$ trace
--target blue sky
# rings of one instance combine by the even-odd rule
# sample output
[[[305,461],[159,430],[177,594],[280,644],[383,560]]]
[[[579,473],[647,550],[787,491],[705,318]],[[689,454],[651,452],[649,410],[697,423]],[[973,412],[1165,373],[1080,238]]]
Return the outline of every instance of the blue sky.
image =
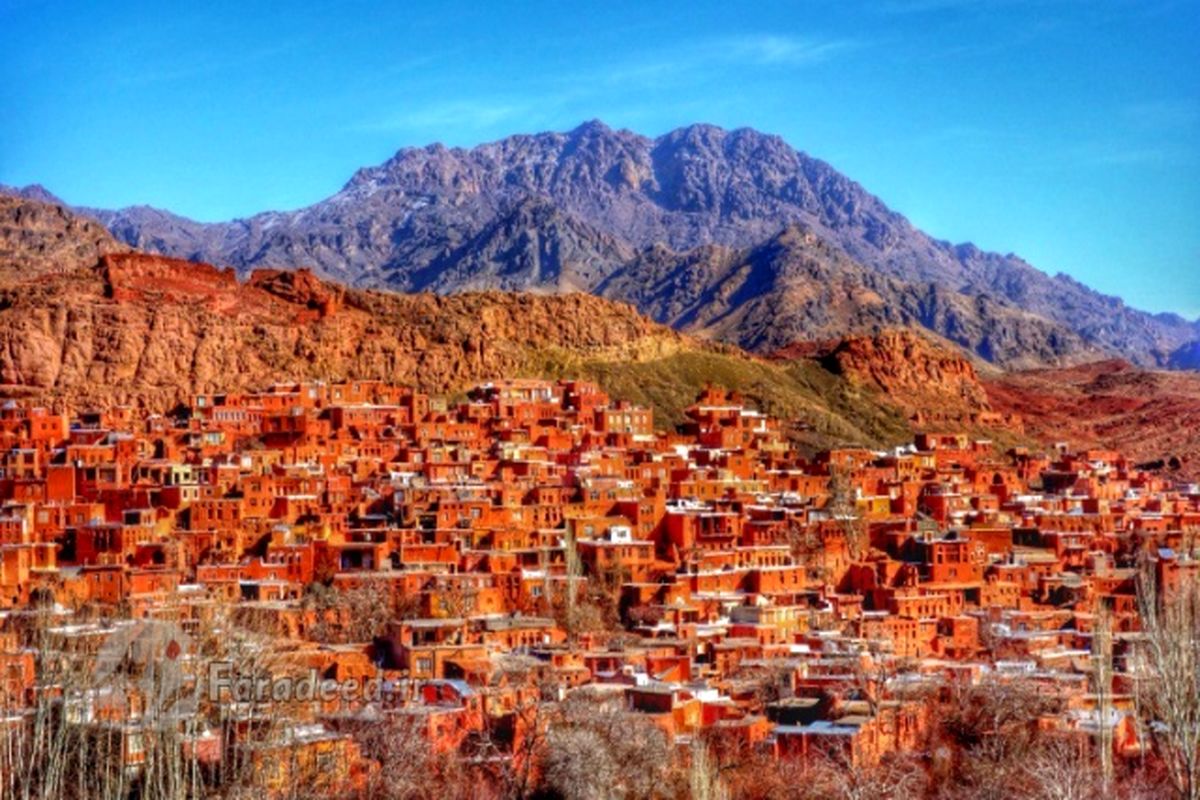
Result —
[[[1063,271],[1143,308],[1200,315],[1200,7],[1196,0],[875,0],[745,4],[696,0],[685,3],[401,3],[329,2],[70,3],[0,0],[0,183],[41,183],[72,203],[108,207],[147,203],[207,221],[308,205],[336,191],[358,167],[382,161],[400,147],[437,141],[466,146],[517,132],[570,128],[591,117],[652,135],[698,121],[777,132],[799,149],[829,161],[936,237],[1022,255],[1047,272]]]

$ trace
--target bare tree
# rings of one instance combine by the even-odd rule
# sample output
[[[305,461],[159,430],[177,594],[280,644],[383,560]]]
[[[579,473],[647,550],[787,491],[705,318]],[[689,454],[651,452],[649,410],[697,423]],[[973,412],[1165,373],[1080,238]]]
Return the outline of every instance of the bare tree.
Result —
[[[654,798],[668,795],[671,784],[671,751],[665,734],[649,720],[636,713],[624,710],[621,697],[601,697],[589,692],[576,690],[560,704],[558,716],[550,723],[541,759],[546,788],[562,797],[586,800],[609,798]]]
[[[722,776],[720,767],[702,738],[694,737],[691,744],[687,772],[687,782],[688,796],[694,800],[729,800],[730,792]]]
[[[382,633],[393,619],[417,616],[411,596],[402,597],[394,596],[390,582],[383,579],[368,579],[346,589],[339,589],[314,583],[303,598],[303,606],[316,614],[315,626],[307,633],[315,641],[326,644],[337,644],[365,642]]]
[[[861,653],[852,663],[852,674],[853,684],[857,697],[867,703],[871,716],[879,716],[881,702],[888,696],[889,684],[901,671],[902,661],[889,652]]]
[[[573,530],[568,526],[564,536],[563,542],[566,571],[566,609],[565,614],[566,628],[569,639],[573,642],[578,634],[579,625],[578,612],[578,581],[581,571],[581,563]]]
[[[1060,710],[1058,698],[1044,696],[1033,683],[1023,678],[992,676],[976,684],[953,682],[945,687],[942,700],[936,708],[934,736],[931,747],[935,760],[934,771],[938,776],[935,797],[1007,800],[1012,797],[1023,797],[1028,792],[1029,776],[1025,768],[1027,761],[1039,744],[1038,720],[1042,715]]]
[[[794,563],[804,567],[807,580],[824,581],[828,573],[825,556],[825,546],[819,531],[816,526],[792,517],[787,523],[786,534],[789,551]]]
[[[548,706],[539,698],[518,704],[512,716],[507,730],[502,733],[486,731],[488,741],[483,749],[485,753],[494,756],[498,765],[493,772],[502,797],[506,800],[524,800],[533,793],[537,785],[541,760],[547,746]]]
[[[843,467],[831,463],[829,467],[829,502],[827,506],[830,516],[841,528],[851,560],[857,561],[866,555],[870,546],[869,535],[867,526],[857,510],[850,472]]]
[[[440,779],[449,765],[448,759],[435,753],[426,736],[423,727],[426,722],[424,715],[399,711],[381,712],[378,716],[355,719],[344,727],[361,745],[363,755],[378,763],[378,769],[371,772],[364,790],[365,797],[392,800],[434,800],[445,795],[445,787]]]
[[[1139,707],[1149,718],[1149,727],[1178,797],[1188,800],[1200,799],[1200,583],[1193,576],[1186,576],[1176,591],[1165,593],[1159,590],[1148,562],[1140,571],[1138,588],[1142,633],[1136,655],[1137,697]]]
[[[1197,558],[1197,544],[1200,543],[1200,525],[1190,524],[1182,526],[1181,535],[1180,552],[1182,557],[1189,558]]]
[[[803,774],[804,788],[798,796],[807,800],[915,800],[924,796],[927,788],[927,777],[915,759],[899,756],[888,757],[877,763],[859,764],[853,762],[840,751],[812,756],[812,761]]]
[[[1101,597],[1093,638],[1093,678],[1097,699],[1097,713],[1099,718],[1097,728],[1097,746],[1101,761],[1102,773],[1101,786],[1106,795],[1111,789],[1114,775],[1113,754],[1112,701],[1112,645],[1111,616],[1107,605]]]
[[[0,798],[124,798],[130,796],[158,800],[205,796],[213,787],[198,760],[195,744],[207,733],[214,708],[200,701],[207,662],[206,640],[228,641],[227,631],[209,638],[201,628],[188,637],[176,624],[177,608],[168,604],[157,609],[163,618],[147,620],[90,620],[85,614],[66,615],[39,610],[31,615],[25,641],[35,655],[37,691],[31,706],[23,707],[24,725],[6,728],[0,742]]]
[[[1057,738],[1044,742],[1021,763],[1025,779],[1023,783],[1031,800],[1090,800],[1097,797],[1113,797],[1111,782],[1107,782],[1103,774],[1098,774],[1096,760],[1085,742]]]
[[[614,800],[622,796],[618,784],[619,765],[602,734],[591,727],[579,726],[555,726],[549,732],[546,751],[543,759],[546,784],[566,800]]]

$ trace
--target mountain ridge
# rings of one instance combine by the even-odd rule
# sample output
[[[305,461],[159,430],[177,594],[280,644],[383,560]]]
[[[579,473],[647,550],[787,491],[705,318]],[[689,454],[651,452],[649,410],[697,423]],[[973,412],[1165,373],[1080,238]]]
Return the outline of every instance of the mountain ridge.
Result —
[[[359,168],[331,197],[296,211],[263,213],[225,223],[198,223],[157,209],[87,210],[129,246],[187,259],[232,265],[244,272],[255,267],[309,267],[319,275],[353,286],[449,292],[485,288],[543,291],[592,290],[663,245],[682,259],[699,247],[718,246],[750,251],[798,224],[861,267],[851,278],[861,283],[863,274],[934,288],[940,305],[954,308],[953,315],[908,313],[917,323],[972,348],[977,354],[1006,366],[1076,363],[1105,355],[1123,357],[1144,366],[1197,367],[1200,321],[1138,311],[1065,275],[1048,276],[1016,256],[985,252],[971,244],[951,244],[926,235],[856,182],[769,133],[696,124],[652,138],[591,121],[570,131],[517,135],[471,148],[405,147],[377,166]],[[1051,346],[1026,349],[991,346],[985,333],[1001,316],[1021,331],[1010,336],[1017,341],[1055,340]],[[867,315],[852,326],[854,314],[842,320],[846,332],[877,330],[881,323]],[[770,307],[755,312],[754,327],[773,325]],[[745,335],[716,334],[745,345]],[[816,339],[828,330],[799,331]],[[768,341],[766,351],[785,342]],[[974,333],[957,334],[956,324]]]

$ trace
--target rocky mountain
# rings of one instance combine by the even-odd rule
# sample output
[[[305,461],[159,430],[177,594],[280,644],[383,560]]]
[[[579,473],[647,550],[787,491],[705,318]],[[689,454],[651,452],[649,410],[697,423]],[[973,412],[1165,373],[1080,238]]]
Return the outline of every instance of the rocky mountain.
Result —
[[[24,200],[15,196],[0,194],[0,276],[11,278],[28,278],[51,272],[69,272],[95,263],[101,255],[128,250],[126,246],[115,241],[103,226],[92,220],[71,213],[59,205]]]
[[[858,385],[870,387],[882,393],[910,414],[929,416],[936,410],[945,421],[952,413],[957,421],[968,421],[992,410],[981,376],[974,363],[958,349],[935,341],[910,329],[889,329],[870,336],[854,336],[820,342],[797,343],[775,352],[771,357],[781,360],[809,359],[817,361],[833,374],[841,376]]]
[[[39,184],[33,184],[22,187],[15,187],[0,183],[0,194],[52,205],[67,205],[64,201]]]
[[[635,256],[634,249],[617,237],[595,230],[546,201],[530,198],[520,202],[467,239],[410,275],[408,281],[413,289],[443,293],[480,289],[525,290],[562,292],[591,290],[612,271],[613,265],[627,262]]]
[[[665,247],[651,248],[612,274],[594,290],[600,295],[629,301],[651,317],[684,331],[732,342],[752,351],[769,352],[799,340],[828,338],[895,327],[922,327],[994,362],[1014,368],[1097,356],[1104,352],[1067,327],[986,295],[973,295],[948,289],[938,283],[909,281],[865,267],[811,231],[794,224],[765,243],[743,251],[710,244],[679,255]]]
[[[636,301],[647,294],[637,269],[717,258],[750,261],[749,254],[768,248],[788,226],[799,226],[829,248],[828,267],[851,270],[837,280],[849,293],[813,286],[799,290],[803,302],[815,302],[824,290],[847,296],[820,321],[806,311],[785,320],[788,334],[818,339],[841,324],[841,331],[872,331],[885,324],[913,322],[970,347],[980,355],[1001,365],[1072,362],[1116,354],[1143,365],[1197,367],[1198,324],[1173,315],[1147,315],[1062,275],[1048,276],[1016,257],[934,240],[828,164],[793,149],[777,136],[696,124],[653,139],[591,121],[569,132],[515,136],[468,150],[437,145],[404,149],[379,166],[359,170],[338,193],[314,205],[293,212],[268,212],[226,223],[203,224],[147,207],[92,212],[122,241],[134,247],[188,259],[231,265],[244,273],[255,267],[309,267],[321,276],[355,286],[446,292],[490,288],[550,291],[603,289],[606,295]],[[747,290],[729,295],[758,301],[753,308],[697,314],[713,321],[694,330],[769,351],[787,336],[763,336],[790,307],[791,296]],[[894,294],[870,290],[871,282],[909,297],[904,307],[891,307],[882,319],[875,295],[890,307]],[[684,303],[660,298],[654,305],[638,306],[666,322],[674,318],[668,307]],[[721,289],[687,280],[688,288],[716,296]],[[791,275],[789,287],[825,277]]]
[[[8,395],[33,395],[77,405],[131,403],[164,409],[198,391],[237,390],[286,379],[384,378],[438,392],[454,392],[477,380],[525,375],[530,355],[549,347],[592,358],[638,361],[669,356],[686,345],[683,336],[643,318],[628,306],[578,293],[553,297],[485,292],[443,297],[431,294],[406,295],[347,289],[318,280],[308,271],[257,270],[243,284],[232,271],[136,252],[101,256],[95,267],[51,275],[0,289],[0,388]]]
[[[1172,352],[1168,360],[1167,366],[1174,369],[1200,369],[1200,340],[1194,340],[1181,346]]]

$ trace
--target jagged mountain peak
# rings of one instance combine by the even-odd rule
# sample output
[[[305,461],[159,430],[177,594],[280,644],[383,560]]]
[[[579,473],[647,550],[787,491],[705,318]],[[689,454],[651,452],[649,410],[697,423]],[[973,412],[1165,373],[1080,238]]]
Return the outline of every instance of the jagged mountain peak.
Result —
[[[602,136],[611,134],[615,131],[604,122],[598,118],[594,118],[583,122],[571,130],[569,135],[574,138],[582,138],[590,136]]]
[[[7,195],[54,205],[66,206],[65,202],[40,184],[36,183],[20,187],[11,186],[4,184],[0,184],[0,194]]]

